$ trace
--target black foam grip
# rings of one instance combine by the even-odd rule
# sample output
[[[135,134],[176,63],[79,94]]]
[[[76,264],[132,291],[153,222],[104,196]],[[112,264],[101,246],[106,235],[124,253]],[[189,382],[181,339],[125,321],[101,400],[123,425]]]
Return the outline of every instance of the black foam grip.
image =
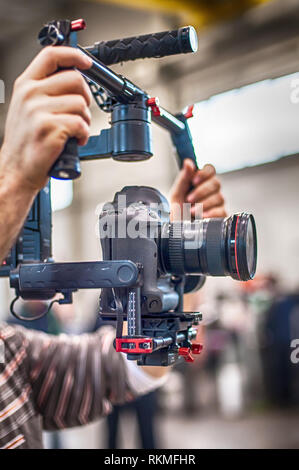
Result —
[[[96,43],[92,46],[84,48],[106,65],[110,65],[122,62],[143,58],[162,57],[182,53],[195,52],[194,41],[192,41],[191,35],[197,37],[193,28],[188,26],[176,30],[144,35],[109,41],[104,41]]]
[[[80,162],[78,151],[77,138],[69,138],[66,143],[64,149],[51,169],[48,175],[57,179],[76,179],[81,175]]]
[[[65,263],[49,263],[27,264],[20,264],[18,268],[13,274],[11,278],[11,287],[18,288],[21,293],[28,291],[45,290],[55,289],[58,292],[64,289],[70,289],[118,287],[124,287],[134,285],[138,277],[138,268],[132,261],[126,260],[118,261],[79,262]]]

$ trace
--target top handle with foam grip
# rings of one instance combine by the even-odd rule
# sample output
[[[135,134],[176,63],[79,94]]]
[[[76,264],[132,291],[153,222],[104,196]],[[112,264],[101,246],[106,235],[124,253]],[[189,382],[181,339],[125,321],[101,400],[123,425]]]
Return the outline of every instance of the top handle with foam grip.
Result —
[[[176,30],[144,35],[109,41],[104,41],[96,43],[92,46],[86,47],[85,49],[106,65],[110,65],[122,62],[143,58],[162,57],[182,53],[196,52],[198,45],[197,35],[195,29],[191,26],[187,26]]]

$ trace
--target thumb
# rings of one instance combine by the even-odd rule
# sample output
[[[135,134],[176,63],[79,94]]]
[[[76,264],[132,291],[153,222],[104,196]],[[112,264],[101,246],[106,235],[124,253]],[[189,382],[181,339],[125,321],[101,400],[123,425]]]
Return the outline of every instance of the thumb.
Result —
[[[194,175],[194,173],[196,169],[194,162],[190,159],[185,159],[183,163],[183,166],[180,172],[174,187],[173,193],[173,197],[175,198],[184,199],[187,194],[190,190],[190,187],[192,183],[192,179]]]

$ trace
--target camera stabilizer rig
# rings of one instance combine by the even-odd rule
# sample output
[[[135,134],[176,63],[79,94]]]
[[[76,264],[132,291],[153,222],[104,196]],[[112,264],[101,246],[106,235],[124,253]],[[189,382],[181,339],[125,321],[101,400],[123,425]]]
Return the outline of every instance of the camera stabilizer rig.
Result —
[[[67,142],[63,152],[50,172],[50,176],[61,179],[75,179],[81,175],[80,160],[88,160],[102,158],[111,158],[121,161],[140,161],[149,159],[152,155],[151,122],[152,120],[169,131],[181,162],[186,158],[192,158],[196,165],[196,158],[187,121],[192,115],[193,106],[190,106],[185,114],[173,115],[160,107],[158,98],[152,97],[126,78],[112,71],[107,65],[148,57],[161,57],[181,53],[195,52],[197,48],[197,36],[194,28],[190,26],[181,28],[177,30],[105,42],[100,42],[88,47],[83,48],[77,42],[77,31],[85,29],[86,25],[83,19],[73,21],[54,21],[46,25],[39,33],[39,40],[42,46],[55,45],[67,45],[76,47],[92,59],[92,65],[88,70],[80,71],[87,81],[98,105],[102,110],[111,114],[111,128],[102,130],[98,136],[92,136],[86,145],[78,150],[75,138]]]
[[[26,299],[51,300],[60,292],[64,298],[51,301],[45,315],[54,303],[72,303],[72,293],[79,289],[101,288],[100,314],[104,320],[117,320],[115,350],[127,354],[128,359],[136,360],[139,365],[170,365],[182,357],[189,362],[193,361],[192,353],[200,354],[201,344],[191,344],[197,333],[193,327],[202,319],[200,313],[185,313],[183,307],[183,294],[199,289],[205,281],[205,275],[230,276],[239,280],[248,280],[254,276],[256,264],[256,234],[253,216],[243,212],[224,219],[203,219],[192,222],[170,222],[169,204],[159,191],[146,187],[126,187],[116,194],[113,201],[104,206],[99,222],[103,261],[67,263],[54,263],[52,259],[50,182],[36,198],[17,242],[0,268],[0,276],[9,276],[11,286],[17,294],[11,306],[11,312],[20,318],[14,311],[14,304],[19,297]],[[99,135],[90,137],[87,145],[78,149],[76,139],[70,139],[48,175],[60,179],[75,179],[81,175],[80,161],[109,157],[121,161],[141,161],[152,157],[151,126],[152,120],[170,132],[180,163],[186,158],[192,158],[196,165],[196,158],[187,121],[192,115],[192,107],[184,114],[173,115],[160,107],[157,99],[150,96],[124,77],[113,72],[107,65],[143,57],[157,57],[197,51],[196,31],[190,26],[178,30],[100,43],[84,48],[77,44],[77,31],[85,29],[85,21],[51,21],[40,31],[39,40],[42,45],[65,45],[76,47],[93,59],[89,70],[80,71],[87,81],[101,110],[111,113],[111,128],[102,130]],[[123,334],[123,320],[127,320],[128,335]],[[135,234],[130,233],[133,224]]]

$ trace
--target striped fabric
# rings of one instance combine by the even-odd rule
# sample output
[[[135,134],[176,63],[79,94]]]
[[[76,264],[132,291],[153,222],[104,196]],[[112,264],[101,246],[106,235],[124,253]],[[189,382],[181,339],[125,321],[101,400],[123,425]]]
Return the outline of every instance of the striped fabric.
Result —
[[[113,345],[115,333],[111,327],[105,327],[95,333],[78,336],[53,336],[18,327],[0,324],[0,336],[5,348],[4,363],[0,363],[0,449],[29,448],[42,448],[42,429],[55,430],[85,424],[109,413],[113,404],[120,403],[131,400],[135,394],[130,388],[123,356],[115,352]]]

